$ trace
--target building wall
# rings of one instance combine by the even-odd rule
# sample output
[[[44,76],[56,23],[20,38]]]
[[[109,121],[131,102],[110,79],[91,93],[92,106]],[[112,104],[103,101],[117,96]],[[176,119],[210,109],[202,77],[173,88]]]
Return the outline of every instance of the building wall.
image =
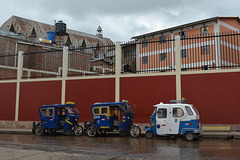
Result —
[[[182,29],[173,30],[165,33],[153,35],[149,37],[146,37],[145,41],[148,40],[148,42],[152,42],[154,43],[143,44],[139,44],[139,60],[139,65],[141,70],[159,68],[158,66],[163,67],[167,67],[173,65],[171,60],[175,53],[171,51],[175,49],[173,48],[170,41],[167,41],[167,43],[157,42],[153,41],[160,41],[160,36],[165,35],[168,40],[172,39],[171,38],[171,33],[174,37],[180,34],[178,33],[184,31],[186,32],[186,36],[191,37],[195,36],[200,37],[202,36],[201,31],[201,27],[207,26],[209,35],[213,35],[214,33],[225,32],[230,32],[240,30],[240,22],[235,19],[221,19],[217,21],[211,21],[203,24],[199,24],[194,26],[190,26]],[[235,36],[234,38],[229,36],[225,36],[220,38],[220,43],[218,43],[217,39],[211,38],[202,38],[194,40],[190,39],[181,44],[182,45],[182,49],[187,48],[186,53],[187,51],[187,57],[182,59],[182,64],[188,64],[202,62],[206,62],[212,65],[216,65],[216,54],[220,55],[221,64],[225,64],[229,63],[234,64],[239,64],[239,47],[240,47],[238,42],[239,36]],[[209,45],[210,54],[202,54],[201,52],[202,48],[200,47]],[[160,58],[162,53],[166,53],[167,57],[166,61],[161,61]],[[148,63],[144,64],[142,58],[148,56]],[[220,51],[215,49],[220,48]]]
[[[37,121],[40,119],[38,111],[38,108],[43,105],[50,104],[60,104],[61,102],[61,81],[39,81],[35,82],[22,82],[20,85],[19,109],[19,121]]]
[[[239,105],[240,93],[239,95],[240,87],[239,83],[240,81],[240,71],[235,73],[199,74],[182,75],[182,96],[184,97],[198,109],[200,113],[201,122],[204,124],[239,124],[240,120],[240,115],[239,117],[240,109]]]
[[[0,120],[7,120],[14,121],[15,117],[15,113],[16,95],[16,83],[0,83],[0,101],[1,99],[0,106],[0,110],[1,108],[0,115]]]
[[[238,94],[240,87],[240,72],[223,72],[205,71],[205,73],[193,72],[195,73],[185,73],[181,75],[181,89],[182,97],[184,97],[199,110],[201,122],[204,124],[239,124],[240,120],[239,114],[240,112],[239,104],[240,94]],[[134,120],[135,123],[149,123],[149,118],[153,111],[153,105],[161,103],[169,103],[169,100],[173,100],[176,99],[176,76],[170,73],[165,73],[165,75],[156,74],[155,76],[143,76],[139,75],[133,76],[126,76],[120,77],[120,100],[127,99],[130,103],[135,104],[135,110],[136,112]],[[100,78],[71,78],[66,80],[65,102],[70,101],[75,102],[80,113],[80,122],[92,120],[90,105],[91,105],[97,102],[115,102],[115,78],[111,75],[110,77]],[[61,103],[62,89],[62,80],[54,80],[50,81],[46,80],[36,80],[20,82],[19,113],[18,121],[40,121],[38,107],[48,104],[57,104]],[[16,82],[0,82],[0,93],[1,101],[0,105],[1,109],[0,116],[0,120],[4,121],[5,120],[14,121],[15,117],[16,91]]]
[[[97,102],[113,102],[115,99],[115,79],[113,78],[108,78],[100,79],[102,78],[98,79],[87,79],[71,80],[67,80],[66,83],[66,96],[65,101],[73,101],[79,107],[77,107],[80,113],[80,118],[79,118],[81,122],[89,120],[92,120],[92,117],[90,109],[90,105],[91,105]]]
[[[127,99],[130,103],[135,104],[135,109],[136,113],[134,118],[134,122],[139,123],[148,123],[151,115],[154,109],[153,105],[161,103],[159,102],[169,103],[169,100],[173,100],[176,99],[176,89],[175,76],[151,76],[149,77],[131,77],[121,78],[120,81],[120,100]]]

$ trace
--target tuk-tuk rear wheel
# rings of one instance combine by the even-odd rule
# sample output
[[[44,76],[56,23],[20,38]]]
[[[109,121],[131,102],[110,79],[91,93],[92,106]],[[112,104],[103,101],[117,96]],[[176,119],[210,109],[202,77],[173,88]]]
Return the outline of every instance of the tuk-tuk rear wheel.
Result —
[[[97,134],[101,136],[106,134],[106,130],[104,129],[98,129],[97,132]]]
[[[41,125],[37,125],[35,129],[35,134],[39,136],[43,135],[44,131],[44,130]]]
[[[86,132],[89,137],[93,137],[96,136],[97,132],[97,129],[94,124],[90,124],[89,127],[88,127]]]
[[[193,132],[187,132],[185,135],[185,139],[188,141],[193,141],[195,138],[195,136]]]
[[[136,126],[137,125],[132,125],[130,129],[130,135],[134,138],[136,138],[140,136],[141,132],[141,131],[140,127]]]
[[[83,133],[83,127],[80,125],[76,125],[78,126],[75,126],[73,131],[76,136],[81,136]]]

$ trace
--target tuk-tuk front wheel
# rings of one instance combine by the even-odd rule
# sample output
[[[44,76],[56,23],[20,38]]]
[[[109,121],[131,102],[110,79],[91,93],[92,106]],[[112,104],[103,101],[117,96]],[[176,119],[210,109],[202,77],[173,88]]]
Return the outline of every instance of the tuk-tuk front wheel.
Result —
[[[89,127],[88,127],[86,132],[89,137],[95,137],[97,133],[97,129],[94,124],[90,124]]]
[[[43,135],[44,131],[44,130],[41,125],[37,125],[35,129],[35,134],[39,136]]]
[[[185,135],[185,139],[188,141],[193,141],[195,138],[195,136],[193,132],[187,132]]]
[[[77,125],[75,126],[73,131],[76,136],[81,136],[83,133],[83,127],[81,125]]]
[[[130,135],[134,138],[136,138],[140,136],[141,132],[141,131],[140,127],[136,126],[137,125],[132,125],[130,129]]]
[[[145,138],[152,139],[153,135],[153,133],[151,131],[147,131],[145,135],[147,137]]]

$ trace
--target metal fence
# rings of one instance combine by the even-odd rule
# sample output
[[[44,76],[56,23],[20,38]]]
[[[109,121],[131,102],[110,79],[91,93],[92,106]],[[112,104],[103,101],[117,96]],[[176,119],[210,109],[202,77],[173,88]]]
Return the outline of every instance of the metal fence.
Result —
[[[239,32],[232,32],[230,33],[218,33],[205,35],[187,36],[182,35],[180,40],[181,44],[180,50],[181,56],[181,71],[213,70],[218,69],[233,69],[240,68],[240,55]],[[175,39],[170,37],[162,36],[160,37],[146,40],[125,42],[121,44],[121,73],[124,74],[147,73],[174,72],[176,68],[175,63],[175,56],[176,50],[175,43]],[[68,59],[67,76],[90,76],[115,75],[115,52],[116,44],[110,44],[100,45],[98,44],[92,47],[81,47],[72,49],[68,49]],[[40,52],[23,53],[23,57],[22,78],[53,77],[62,77],[63,61],[63,50],[44,50]],[[18,55],[14,54],[6,54],[0,57],[0,79],[16,79],[17,75]]]
[[[62,67],[63,51],[61,50],[48,50],[50,51],[43,50],[45,51],[38,52],[24,53],[23,56],[23,68],[22,78],[29,78],[48,77],[61,77],[62,75]]]
[[[181,52],[181,70],[184,71],[213,70],[220,69],[233,69],[240,68],[240,45],[239,40],[240,32],[230,32],[228,33],[219,33],[204,35],[185,36],[181,36]],[[146,73],[169,72],[174,72],[176,68],[175,63],[175,39],[171,39],[170,37],[160,36],[162,37],[145,40],[138,42],[126,42],[122,44],[122,74],[137,73]]]
[[[148,73],[167,72],[172,72],[175,70],[174,61],[174,52],[173,45],[175,40],[173,38],[169,37],[160,37],[158,38],[154,38],[150,40],[144,40],[140,42],[126,42],[122,44],[122,73]]]
[[[0,79],[17,79],[17,63],[18,55],[16,54],[8,53],[10,54],[6,54],[2,56],[0,56]]]
[[[203,70],[227,69],[240,68],[240,57],[239,53],[240,49],[239,36],[239,32],[230,32],[228,33],[219,33],[204,35],[200,35],[181,37],[181,67],[182,71]]]
[[[111,75],[115,74],[115,45],[97,45],[99,46],[91,47],[82,47],[73,49],[69,49],[68,58],[68,76],[81,76],[102,75]]]

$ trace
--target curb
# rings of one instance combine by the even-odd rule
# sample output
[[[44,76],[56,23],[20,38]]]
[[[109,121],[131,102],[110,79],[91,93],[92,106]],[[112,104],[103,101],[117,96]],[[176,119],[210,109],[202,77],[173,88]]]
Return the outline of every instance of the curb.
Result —
[[[240,132],[207,132],[205,131],[201,137],[205,139],[240,139]],[[32,133],[32,129],[0,129],[0,134],[16,134],[31,135]],[[145,132],[141,133],[144,134],[144,133]]]
[[[22,134],[27,135],[32,134],[32,130],[30,129],[0,129],[0,134]]]

